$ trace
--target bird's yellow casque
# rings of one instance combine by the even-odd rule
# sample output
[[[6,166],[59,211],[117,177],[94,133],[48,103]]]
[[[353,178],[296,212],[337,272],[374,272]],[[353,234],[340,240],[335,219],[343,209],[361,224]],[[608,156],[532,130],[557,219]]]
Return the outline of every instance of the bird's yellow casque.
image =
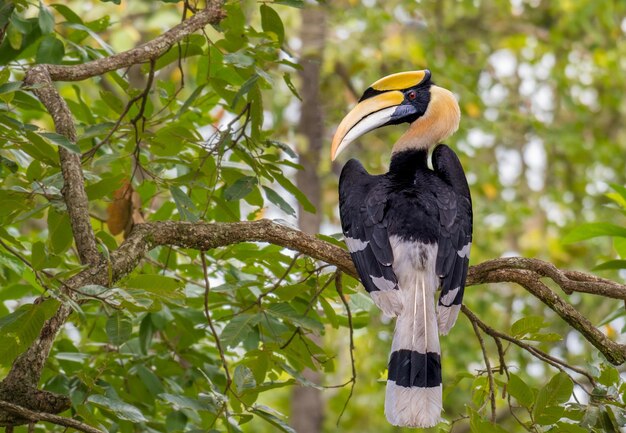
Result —
[[[461,307],[468,266],[472,234],[472,215],[470,191],[461,165],[455,153],[447,146],[439,143],[458,129],[461,111],[452,92],[432,84],[430,70],[396,73],[378,80],[367,89],[358,103],[340,123],[331,145],[331,156],[333,160],[353,141],[370,131],[383,126],[410,123],[409,128],[393,147],[389,173],[372,177],[354,158],[345,164],[339,182],[340,214],[345,240],[362,282],[376,304],[385,314],[397,317],[389,361],[385,403],[385,414],[389,422],[397,426],[430,427],[440,422],[442,407],[442,390],[439,334],[446,335],[455,322]],[[436,146],[432,154],[433,170],[428,167],[428,150]],[[435,309],[435,292],[440,286],[441,292]]]

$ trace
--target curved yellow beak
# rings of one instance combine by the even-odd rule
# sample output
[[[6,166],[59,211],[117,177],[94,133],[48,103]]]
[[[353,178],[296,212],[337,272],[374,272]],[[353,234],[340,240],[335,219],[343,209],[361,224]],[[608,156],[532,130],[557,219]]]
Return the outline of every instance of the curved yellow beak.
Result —
[[[404,94],[396,90],[382,93],[367,99],[363,100],[355,106],[341,122],[334,136],[331,147],[331,158],[334,162],[336,158],[348,145],[359,137],[372,130],[384,125],[390,121],[398,105],[402,103],[404,99]]]
[[[366,90],[358,104],[352,109],[339,125],[332,142],[331,151],[331,159],[333,160],[354,140],[372,130],[387,124],[392,120],[396,123],[401,122],[403,117],[411,114],[411,107],[406,105],[397,111],[398,106],[402,104],[405,98],[403,91],[430,80],[431,74],[429,70],[425,70],[401,72],[384,77],[375,82]]]

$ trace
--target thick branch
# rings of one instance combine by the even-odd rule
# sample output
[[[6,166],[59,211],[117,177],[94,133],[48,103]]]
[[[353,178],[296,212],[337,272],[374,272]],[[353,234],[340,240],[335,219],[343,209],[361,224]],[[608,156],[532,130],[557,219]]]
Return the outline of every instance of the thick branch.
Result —
[[[551,263],[535,259],[519,257],[493,259],[472,267],[468,275],[468,281],[472,284],[484,282],[486,274],[497,270],[502,270],[521,269],[531,271],[539,277],[548,277],[558,284],[565,293],[570,294],[574,292],[578,292],[589,293],[617,299],[626,300],[626,286],[603,278],[577,271],[560,270]]]
[[[59,153],[64,185],[62,190],[69,216],[76,245],[80,259],[82,264],[96,264],[99,260],[99,256],[88,210],[88,199],[84,186],[84,179],[81,164],[80,155],[59,146]],[[33,86],[33,90],[51,115],[57,132],[73,143],[76,143],[76,131],[72,115],[65,101],[56,89],[45,65],[37,65],[30,69],[26,74],[24,81],[26,85]]]
[[[218,24],[225,16],[221,0],[215,0],[209,2],[206,8],[154,39],[133,49],[108,57],[98,59],[84,64],[74,65],[46,65],[52,81],[78,81],[97,76],[119,69],[142,63],[157,58],[166,52],[174,45],[187,36],[201,29],[209,24]]]
[[[626,347],[611,340],[601,332],[584,316],[580,313],[570,304],[565,301],[538,279],[542,274],[527,269],[509,268],[502,268],[482,274],[482,283],[513,282],[519,284],[558,314],[564,321],[577,330],[606,357],[609,362],[616,365],[626,362]]]
[[[87,433],[103,433],[102,431],[74,419],[46,413],[36,412],[15,404],[5,401],[0,400],[0,408],[15,414],[24,419],[35,422],[38,421],[43,421],[71,428]]]

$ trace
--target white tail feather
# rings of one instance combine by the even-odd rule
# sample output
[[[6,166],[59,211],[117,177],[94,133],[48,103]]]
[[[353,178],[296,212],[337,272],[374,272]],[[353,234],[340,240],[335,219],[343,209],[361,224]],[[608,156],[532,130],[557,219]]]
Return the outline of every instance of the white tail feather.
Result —
[[[434,272],[437,253],[436,245],[427,245],[404,241],[391,237],[391,243],[394,253],[394,271],[398,279],[403,308],[397,318],[392,345],[392,352],[404,349],[418,352],[424,354],[428,352],[440,353],[437,318],[434,297],[438,284],[438,278]],[[406,387],[397,385],[394,381],[388,381],[385,402],[385,415],[390,423],[397,426],[424,427],[434,426],[440,421],[442,406],[442,385],[431,387]]]
[[[434,426],[441,421],[442,386],[426,388],[412,387],[404,387],[396,385],[392,380],[387,382],[385,405],[385,414],[387,419],[392,425],[401,426],[425,428]]]
[[[374,303],[382,310],[384,314],[390,317],[395,317],[401,314],[403,306],[402,302],[402,298],[398,290],[392,289],[393,290],[379,291],[373,291],[369,293]]]
[[[439,331],[441,335],[447,335],[448,333],[454,325],[458,317],[461,307],[461,305],[452,305],[449,307],[438,305],[437,311]]]

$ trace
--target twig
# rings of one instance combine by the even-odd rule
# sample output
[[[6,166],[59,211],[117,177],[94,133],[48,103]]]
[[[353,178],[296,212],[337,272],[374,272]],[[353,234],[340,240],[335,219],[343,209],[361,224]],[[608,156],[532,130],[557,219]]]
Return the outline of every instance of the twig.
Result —
[[[471,321],[474,331],[479,342],[484,360],[489,383],[489,395],[491,406],[491,419],[492,423],[495,423],[496,413],[495,385],[494,383],[493,374],[484,341],[481,335],[477,324],[475,321]]]
[[[210,284],[208,278],[208,272],[205,255],[205,251],[201,251],[200,254],[202,262],[205,286],[204,301],[204,313],[213,336],[222,362],[226,377],[226,385],[224,393],[225,395],[230,388],[232,382],[227,361],[218,335],[213,323],[210,313],[208,303],[208,299],[210,291]]]
[[[463,305],[461,310],[468,318],[472,324],[475,324],[488,335],[502,339],[510,342],[527,351],[539,359],[550,364],[561,371],[566,372],[564,368],[568,369],[584,376],[588,379],[591,385],[595,387],[595,380],[588,372],[575,366],[570,365],[565,362],[546,353],[534,347],[515,338],[494,329],[490,327],[480,320],[470,309]],[[586,390],[582,385],[568,374],[573,381],[579,385],[582,389]]]
[[[312,307],[319,296],[330,284],[333,280],[332,276],[323,285],[314,295],[309,302],[302,316],[306,316]],[[287,341],[287,342],[280,346],[281,349],[285,349],[291,342],[295,336],[297,334],[301,331],[301,327],[297,326],[293,333]],[[341,271],[336,271],[339,272]]]
[[[36,412],[18,405],[5,401],[0,400],[0,408],[13,413],[21,417],[30,421],[43,421],[75,429],[87,433],[103,433],[103,431],[90,426],[74,419],[41,412]]]
[[[350,392],[339,416],[336,425],[338,426],[342,416],[343,415],[352,396],[356,382],[357,375],[356,371],[354,355],[354,350],[353,327],[351,310],[343,292],[341,277],[341,272],[337,270],[335,277],[335,286],[338,294],[343,304],[346,309],[348,320],[350,344],[351,369],[352,375],[350,379],[344,386],[351,382]]]
[[[137,131],[137,127],[136,123],[143,117],[149,93],[152,87],[155,71],[155,60],[153,57],[150,61],[150,68],[146,85],[142,93],[138,97],[142,102],[139,110],[137,114],[131,121]]]

